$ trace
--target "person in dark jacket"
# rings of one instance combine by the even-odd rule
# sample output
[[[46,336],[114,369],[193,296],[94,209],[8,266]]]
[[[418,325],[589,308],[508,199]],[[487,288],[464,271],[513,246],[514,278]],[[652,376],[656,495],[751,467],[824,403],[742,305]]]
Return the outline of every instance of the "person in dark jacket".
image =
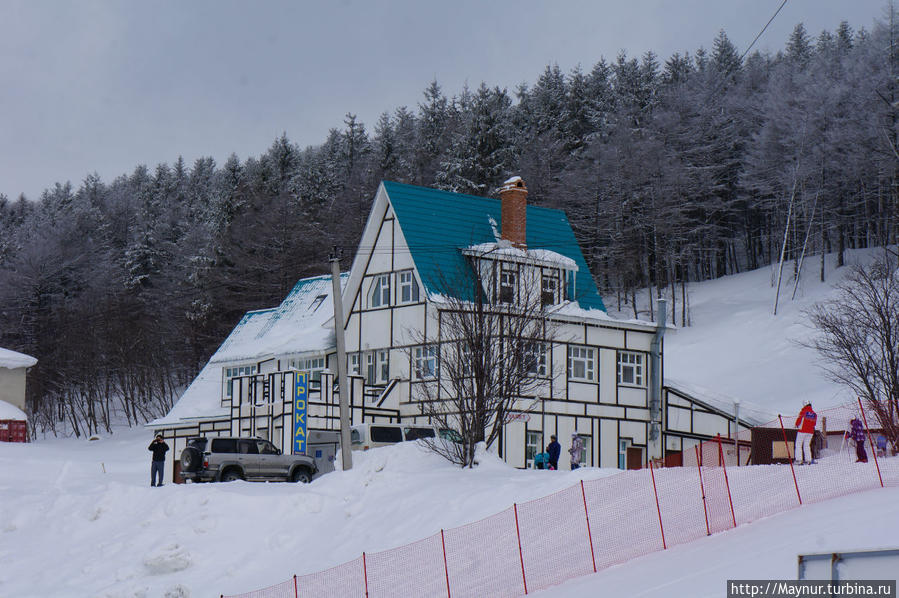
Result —
[[[151,486],[162,486],[165,462],[165,453],[169,450],[169,446],[164,442],[162,434],[157,434],[153,442],[149,445],[148,450],[152,452],[151,477]],[[158,483],[155,482],[158,476]]]
[[[854,442],[856,448],[857,462],[866,463],[868,459],[865,447],[865,432],[861,421],[857,417],[850,420],[850,430],[846,432],[846,437]]]
[[[551,442],[547,445],[546,450],[548,457],[549,468],[553,470],[558,470],[558,463],[561,451],[561,445],[557,442],[557,438],[555,435],[551,435]]]

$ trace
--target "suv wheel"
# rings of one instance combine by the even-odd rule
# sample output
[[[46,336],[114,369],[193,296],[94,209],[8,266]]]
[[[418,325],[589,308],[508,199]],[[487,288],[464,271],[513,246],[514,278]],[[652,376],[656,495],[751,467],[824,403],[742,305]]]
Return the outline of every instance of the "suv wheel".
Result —
[[[221,480],[223,482],[231,482],[243,479],[239,471],[235,469],[229,469],[222,475]]]
[[[182,451],[180,459],[181,465],[181,470],[187,472],[196,472],[200,468],[202,461],[202,454],[196,447],[187,447]]]
[[[308,470],[304,468],[300,467],[295,470],[291,478],[291,481],[294,482],[308,483],[312,480]]]

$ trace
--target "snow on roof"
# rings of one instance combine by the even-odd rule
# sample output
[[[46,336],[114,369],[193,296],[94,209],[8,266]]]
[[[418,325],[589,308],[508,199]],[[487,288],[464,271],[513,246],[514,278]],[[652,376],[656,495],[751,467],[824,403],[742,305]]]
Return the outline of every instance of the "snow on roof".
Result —
[[[333,316],[332,283],[330,275],[301,279],[277,308],[247,312],[211,359],[211,363],[218,363],[266,359],[279,355],[327,351],[335,348],[334,331],[327,324]],[[348,274],[341,274],[341,283],[345,285]]]
[[[146,425],[151,428],[183,424],[199,418],[228,417],[229,409],[221,407],[222,386],[222,369],[225,365],[240,362],[256,362],[284,355],[319,354],[331,351],[336,346],[333,327],[328,325],[333,319],[332,283],[330,274],[299,280],[279,307],[247,312],[167,415]],[[348,274],[341,274],[341,285],[345,286]]]
[[[759,426],[769,423],[776,418],[776,414],[765,408],[754,403],[747,401],[691,383],[665,376],[665,384],[688,394],[694,398],[722,411],[731,414],[735,413],[735,404],[739,401],[739,415],[740,419],[752,425]]]
[[[11,369],[14,369],[33,366],[37,363],[37,359],[29,355],[10,350],[8,349],[0,348],[0,367]]]
[[[513,247],[507,242],[480,243],[462,249],[463,254],[486,258],[495,257],[510,261],[541,266],[561,268],[571,271],[578,271],[578,266],[574,260],[556,252],[544,249],[524,249]]]
[[[0,400],[0,420],[26,420],[27,417],[24,411],[13,405],[4,401]]]
[[[222,384],[222,369],[220,365],[209,362],[200,372],[166,416],[146,424],[151,428],[187,424],[193,419],[202,418],[227,417],[230,409],[221,406]]]

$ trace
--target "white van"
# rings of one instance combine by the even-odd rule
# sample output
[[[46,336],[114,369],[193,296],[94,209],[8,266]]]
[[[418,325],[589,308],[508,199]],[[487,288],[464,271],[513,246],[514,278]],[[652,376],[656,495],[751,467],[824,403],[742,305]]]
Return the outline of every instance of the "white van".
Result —
[[[448,430],[444,433],[434,426],[419,424],[373,423],[365,423],[351,426],[351,450],[368,450],[372,448],[394,444],[405,441],[411,441],[429,438],[453,438],[453,430]]]

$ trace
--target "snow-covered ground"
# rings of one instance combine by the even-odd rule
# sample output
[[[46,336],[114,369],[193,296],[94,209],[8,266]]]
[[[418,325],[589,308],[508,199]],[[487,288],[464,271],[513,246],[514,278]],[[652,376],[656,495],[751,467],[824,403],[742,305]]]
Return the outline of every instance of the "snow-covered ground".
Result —
[[[124,429],[95,441],[51,438],[24,445],[0,443],[0,596],[7,598],[48,596],[197,597],[249,591],[355,559],[364,551],[370,553],[416,541],[431,534],[490,516],[511,506],[618,471],[587,468],[573,472],[518,471],[486,454],[475,470],[459,470],[412,444],[355,454],[355,469],[326,475],[309,485],[243,483],[149,487],[150,432]],[[802,398],[811,398],[822,406],[852,399],[845,391],[826,379],[817,367],[815,354],[794,344],[791,339],[811,332],[803,323],[800,309],[829,296],[840,273],[830,273],[828,283],[821,285],[814,276],[805,277],[796,301],[790,302],[791,285],[782,297],[778,317],[770,315],[773,299],[769,269],[693,286],[691,293],[693,327],[680,330],[666,338],[666,374],[727,400],[733,397],[771,411],[794,415]],[[899,546],[899,488],[887,488],[808,505],[619,565],[544,591],[539,596],[568,597],[590,595],[665,596],[721,596],[726,579],[796,578],[796,555],[801,553]]]
[[[751,409],[772,414],[795,415],[806,399],[812,401],[816,408],[834,406],[856,400],[850,389],[828,380],[815,350],[799,345],[815,334],[803,312],[817,303],[837,297],[835,285],[842,280],[849,268],[835,268],[835,255],[827,255],[826,281],[820,283],[820,256],[812,256],[805,261],[795,299],[791,299],[795,281],[792,275],[792,262],[785,263],[777,314],[773,314],[777,265],[710,281],[687,285],[691,327],[681,327],[680,294],[676,305],[678,329],[665,337],[665,381],[703,396],[718,397],[725,403],[741,400],[741,413]],[[845,253],[846,265],[870,263],[876,250],[850,250]],[[633,318],[633,312],[626,310],[617,315],[624,318]]]

